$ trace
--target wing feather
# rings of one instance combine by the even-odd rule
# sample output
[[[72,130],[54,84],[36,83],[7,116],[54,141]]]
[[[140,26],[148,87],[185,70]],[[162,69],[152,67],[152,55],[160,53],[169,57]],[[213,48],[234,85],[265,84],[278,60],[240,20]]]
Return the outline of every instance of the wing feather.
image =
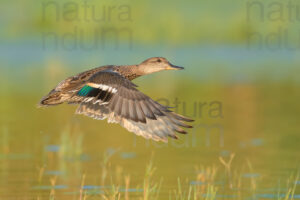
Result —
[[[96,89],[85,88],[85,90],[79,93],[72,98],[72,102],[81,103],[76,112],[76,113],[83,114],[96,119],[103,119],[107,118],[109,123],[118,123],[129,131],[148,139],[152,139],[156,141],[162,141],[167,142],[167,138],[170,137],[177,139],[175,132],[185,134],[186,132],[182,128],[189,128],[193,127],[184,123],[185,122],[191,122],[192,120],[171,111],[167,107],[160,104],[141,92],[137,90],[134,84],[117,73],[101,71],[92,76],[87,83],[89,87],[95,87]]]

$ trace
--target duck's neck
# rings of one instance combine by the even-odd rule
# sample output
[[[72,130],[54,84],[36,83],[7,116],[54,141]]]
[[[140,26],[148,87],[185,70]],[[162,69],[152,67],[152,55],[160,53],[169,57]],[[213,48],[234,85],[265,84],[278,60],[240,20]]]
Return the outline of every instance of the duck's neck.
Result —
[[[132,80],[141,76],[144,75],[140,70],[139,71],[138,65],[125,65],[123,66],[118,66],[115,68],[115,72],[116,71],[126,78],[130,80]]]

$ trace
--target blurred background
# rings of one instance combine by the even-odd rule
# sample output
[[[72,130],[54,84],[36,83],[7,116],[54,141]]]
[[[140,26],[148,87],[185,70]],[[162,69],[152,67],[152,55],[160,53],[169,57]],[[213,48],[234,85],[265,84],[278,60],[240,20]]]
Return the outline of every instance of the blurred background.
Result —
[[[217,199],[300,199],[299,158],[299,142],[300,84],[299,79],[300,47],[299,20],[300,5],[298,1],[253,0],[235,1],[185,1],[89,0],[78,1],[74,0],[11,1],[2,0],[0,4],[0,74],[1,96],[0,112],[0,199]],[[175,111],[195,119],[194,128],[188,135],[179,135],[180,139],[166,144],[152,142],[136,136],[117,125],[95,120],[74,114],[76,106],[62,105],[39,110],[36,106],[40,99],[65,78],[95,67],[110,64],[137,64],[152,56],[166,57],[171,63],[185,67],[184,71],[169,71],[142,77],[134,81],[141,91],[163,104],[174,107]]]

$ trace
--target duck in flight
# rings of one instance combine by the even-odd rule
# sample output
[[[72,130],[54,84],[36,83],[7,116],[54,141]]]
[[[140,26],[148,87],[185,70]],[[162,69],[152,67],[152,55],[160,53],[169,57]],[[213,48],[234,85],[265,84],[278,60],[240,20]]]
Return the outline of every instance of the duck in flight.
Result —
[[[169,110],[169,107],[160,104],[138,90],[136,85],[130,81],[141,76],[165,70],[180,70],[184,68],[172,64],[166,59],[162,57],[152,57],[136,65],[125,65],[121,66],[111,65],[103,66],[86,71],[70,77],[61,82],[45,96],[41,100],[39,104],[41,107],[61,104],[65,102],[69,104],[79,104],[75,114],[82,114],[100,120],[107,119],[108,123],[118,123],[129,131],[134,133],[147,139],[152,139],[156,141],[160,141],[167,142],[169,137],[177,139],[175,132],[186,134],[186,131],[182,128],[192,128],[191,125],[186,124],[186,122],[192,122],[193,120]]]

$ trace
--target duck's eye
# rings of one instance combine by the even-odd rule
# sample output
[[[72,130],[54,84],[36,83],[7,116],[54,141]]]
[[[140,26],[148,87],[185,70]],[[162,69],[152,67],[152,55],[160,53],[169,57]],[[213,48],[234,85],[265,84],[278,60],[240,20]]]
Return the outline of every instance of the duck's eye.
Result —
[[[159,60],[158,58],[157,62],[161,62],[160,58]]]

